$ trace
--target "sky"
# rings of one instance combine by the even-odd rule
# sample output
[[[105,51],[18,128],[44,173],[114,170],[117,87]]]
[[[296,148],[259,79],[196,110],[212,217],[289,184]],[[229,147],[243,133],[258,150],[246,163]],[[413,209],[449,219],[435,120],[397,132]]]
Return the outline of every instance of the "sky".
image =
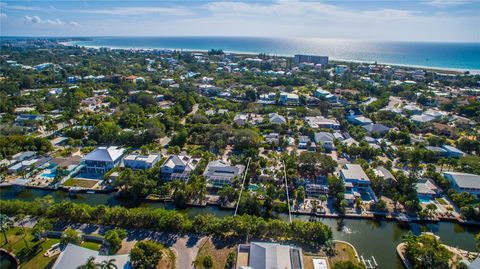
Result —
[[[468,42],[480,42],[480,0],[346,0],[324,1],[293,0],[253,1],[127,1],[123,0],[83,1],[74,0],[62,1],[25,0],[9,1],[0,0],[0,36],[250,36],[298,38],[322,38],[382,41]]]

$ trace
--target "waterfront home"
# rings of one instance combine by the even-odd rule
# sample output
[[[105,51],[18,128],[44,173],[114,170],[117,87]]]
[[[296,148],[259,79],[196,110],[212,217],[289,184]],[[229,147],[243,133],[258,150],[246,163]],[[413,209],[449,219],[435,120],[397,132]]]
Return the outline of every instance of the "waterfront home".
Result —
[[[417,195],[421,202],[422,201],[428,200],[436,197],[441,193],[441,189],[430,179],[419,179],[417,183],[416,182],[415,187],[417,191]]]
[[[287,121],[284,116],[279,115],[276,113],[270,113],[269,116],[270,119],[269,120],[271,124],[286,124],[287,122]]]
[[[459,172],[444,172],[443,174],[444,178],[450,182],[453,189],[458,192],[466,192],[471,194],[477,197],[477,199],[480,199],[480,175],[471,174]]]
[[[280,95],[279,101],[278,101],[280,105],[299,105],[299,97],[297,94],[291,93],[282,92]]]
[[[193,158],[192,156],[182,155],[170,155],[164,162],[161,167],[161,178],[165,180],[173,180],[177,179],[185,181],[188,181],[191,172],[195,170],[201,158]]]
[[[340,176],[342,180],[346,183],[350,183],[355,187],[361,189],[369,188],[370,186],[370,180],[369,178],[364,171],[362,167],[358,164],[345,164],[344,168],[340,170]]]
[[[315,116],[313,117],[305,117],[305,123],[311,128],[317,129],[318,128],[327,128],[336,130],[340,129],[340,123],[335,119],[329,119],[322,116]]]
[[[216,160],[208,163],[208,164],[203,174],[205,177],[208,183],[212,184],[213,186],[220,187],[231,184],[233,178],[241,176],[245,169],[245,165],[236,165],[234,166],[227,162],[222,160]]]
[[[378,124],[374,123],[376,124],[371,124],[360,126],[368,133],[366,134],[372,135],[373,133],[377,133],[381,135],[385,134],[386,133],[390,130],[390,128],[382,124]]]
[[[446,157],[447,155],[447,151],[444,149],[440,147],[432,146],[426,146],[425,149],[433,154],[433,157],[438,158],[442,157]]]
[[[127,156],[123,159],[124,165],[125,168],[138,169],[144,170],[152,168],[161,158],[161,154],[155,154],[143,155],[131,154]]]
[[[82,158],[82,162],[84,165],[85,172],[89,173],[98,174],[104,174],[120,164],[125,151],[125,149],[117,147],[112,146],[108,147],[99,147],[92,151]]]
[[[44,121],[45,117],[45,115],[41,114],[21,114],[17,116],[15,120],[15,124],[20,125],[22,125],[27,122],[31,122],[35,121],[36,122],[40,122]]]
[[[304,269],[302,249],[298,247],[276,243],[258,242],[252,242],[249,244],[239,244],[237,251],[236,268],[263,269],[267,268],[290,269]]]
[[[335,138],[333,134],[326,132],[319,132],[314,134],[314,139],[315,143],[322,146],[325,150],[329,151],[335,149],[334,140]]]
[[[95,264],[99,264],[105,261],[106,262],[113,260],[115,267],[120,269],[131,268],[130,259],[129,254],[117,255],[102,255],[98,252],[93,250],[69,243],[61,252],[53,265],[52,269],[76,269],[81,267],[86,264],[89,258],[93,257]]]
[[[329,191],[328,186],[324,184],[316,184],[310,183],[305,186],[305,192],[308,198],[309,197],[315,197],[317,198],[321,196],[322,195],[327,195]]]

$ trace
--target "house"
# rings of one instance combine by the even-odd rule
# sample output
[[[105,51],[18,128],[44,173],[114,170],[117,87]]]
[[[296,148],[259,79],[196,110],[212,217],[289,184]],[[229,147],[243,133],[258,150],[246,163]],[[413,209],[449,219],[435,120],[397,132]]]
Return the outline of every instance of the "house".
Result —
[[[264,135],[265,141],[266,143],[270,143],[277,144],[279,143],[279,133],[271,133]]]
[[[276,93],[274,92],[270,92],[272,93],[261,94],[259,98],[259,103],[266,104],[274,104],[276,101]]]
[[[374,169],[373,170],[376,176],[379,177],[384,180],[390,184],[396,182],[396,179],[390,171],[386,168],[382,166],[379,166]]]
[[[367,133],[367,134],[372,135],[373,133],[377,133],[381,135],[385,134],[386,133],[390,130],[390,128],[382,124],[370,124],[361,126]]]
[[[345,164],[344,168],[340,170],[340,176],[344,181],[346,183],[350,183],[355,187],[361,189],[370,187],[370,180],[369,178],[364,171],[362,167],[358,164]]]
[[[314,93],[314,97],[315,97],[321,100],[325,100],[329,102],[330,103],[336,103],[337,101],[337,97],[329,92],[329,91],[324,90],[320,87],[316,89]]]
[[[418,115],[422,113],[422,109],[416,105],[414,104],[407,104],[409,105],[405,105],[402,109],[404,109],[402,110],[410,114],[417,115]]]
[[[439,193],[440,194],[441,190],[440,189],[432,180],[428,179],[419,179],[417,183],[416,182],[415,187],[417,191],[417,195],[420,200],[422,200],[426,198],[432,198],[437,197]]]
[[[252,242],[249,244],[240,244],[237,251],[236,268],[249,269],[274,269],[272,268],[281,269],[304,269],[302,249],[298,247],[276,243],[258,242]]]
[[[452,146],[447,145],[443,145],[442,147],[446,152],[446,156],[452,158],[460,158],[464,156],[465,154],[465,153],[458,149]]]
[[[216,160],[208,163],[208,164],[203,174],[208,182],[217,187],[221,187],[225,185],[229,185],[232,183],[232,179],[239,176],[243,173],[245,169],[245,165],[236,165],[234,166],[222,160]]]
[[[361,126],[365,125],[369,125],[373,123],[374,122],[370,119],[362,115],[351,115],[347,117],[347,119],[348,121],[355,125],[359,125]]]
[[[281,94],[280,92],[279,104],[284,105],[299,105],[299,97],[297,94],[291,93],[282,92]]]
[[[435,158],[446,157],[447,155],[447,151],[444,149],[440,147],[432,146],[426,146],[425,149],[433,154]]]
[[[298,148],[301,149],[306,149],[312,151],[316,151],[316,144],[312,142],[308,136],[299,136],[298,140],[299,140],[298,144]]]
[[[270,113],[269,115],[270,119],[270,123],[273,124],[286,124],[287,122],[287,120],[282,116],[275,113]]]
[[[415,114],[416,115],[412,115],[410,118],[412,122],[418,125],[423,125],[428,123],[434,120],[435,120],[435,118],[431,116],[423,114],[419,115]]]
[[[340,129],[340,123],[335,119],[328,119],[322,116],[317,116],[313,117],[305,117],[305,121],[307,125],[311,128],[317,129],[318,128],[327,128],[336,130]]]
[[[100,174],[104,174],[120,164],[124,153],[126,149],[110,146],[112,147],[99,147],[82,158],[82,162],[85,166],[84,168],[87,173]]]
[[[53,265],[52,269],[75,269],[79,268],[87,262],[89,258],[93,257],[96,264],[98,264],[112,260],[116,268],[122,269],[133,268],[130,262],[129,254],[115,255],[100,255],[99,252],[93,250],[69,243],[61,252]]]
[[[327,195],[329,191],[328,186],[323,184],[314,184],[310,183],[305,186],[305,192],[308,198],[309,197],[319,197],[323,195]]]
[[[164,162],[161,167],[161,178],[165,180],[173,180],[177,179],[185,181],[188,181],[191,172],[195,170],[201,158],[194,158],[190,156],[184,155],[170,155]]]
[[[148,156],[133,154],[131,154],[127,156],[123,159],[124,165],[125,168],[138,169],[144,170],[152,168],[161,158],[161,154],[149,154]]]
[[[248,120],[248,115],[246,114],[239,114],[235,115],[235,116],[233,120],[237,125],[242,126],[246,124]]]
[[[480,199],[480,175],[471,174],[458,172],[444,172],[443,175],[445,179],[451,182],[452,187],[458,192],[466,192],[471,194],[477,197],[477,199]]]
[[[434,117],[435,119],[439,119],[448,115],[447,113],[439,110],[433,109],[428,109],[422,114]]]
[[[334,140],[335,138],[333,134],[326,132],[319,132],[314,134],[314,139],[315,143],[322,146],[325,150],[329,151],[335,149]]]
[[[19,125],[23,125],[26,122],[33,122],[31,121],[39,122],[43,121],[45,118],[46,117],[42,114],[21,114],[17,116],[15,120],[15,123]]]
[[[25,152],[20,152],[12,156],[12,159],[17,162],[19,162],[25,160],[30,159],[36,156],[36,152],[32,151],[23,151]]]

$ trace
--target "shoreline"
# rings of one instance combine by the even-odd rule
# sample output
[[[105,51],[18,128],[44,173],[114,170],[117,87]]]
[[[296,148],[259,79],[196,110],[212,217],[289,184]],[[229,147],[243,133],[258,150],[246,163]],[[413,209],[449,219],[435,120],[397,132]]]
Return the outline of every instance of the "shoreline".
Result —
[[[374,64],[375,62],[379,65],[385,65],[402,67],[411,68],[417,68],[439,72],[446,72],[458,74],[463,74],[468,71],[470,74],[475,75],[480,74],[480,69],[451,68],[445,67],[428,66],[409,64],[403,64],[384,62],[376,61],[358,60],[337,58],[333,58],[329,57],[329,61],[330,60],[334,62],[346,63],[369,64]],[[67,41],[63,42],[58,42],[58,44],[65,46],[76,46],[84,48],[89,48],[93,49],[106,48],[120,50],[131,50],[138,51],[142,50],[146,51],[167,50],[178,50],[186,52],[207,52],[210,50],[194,49],[170,48],[164,48],[160,47],[156,48],[148,47],[139,47],[117,46],[113,46],[109,45],[105,46],[95,45],[86,45],[81,43],[86,41]],[[229,53],[243,55],[247,55],[257,56],[260,52],[256,53],[252,52],[246,52],[231,50],[225,50],[224,53]],[[266,54],[269,55],[273,55],[281,57],[293,57],[293,55],[275,54]]]
[[[384,212],[372,212],[365,214],[345,214],[341,215],[337,214],[322,214],[309,212],[291,211],[292,215],[301,216],[307,216],[331,219],[341,219],[372,220],[379,220],[389,222],[404,223],[437,224],[442,222],[447,223],[455,223],[462,226],[475,226],[480,225],[480,223],[472,221],[447,218],[425,219],[417,217],[409,217],[408,220],[400,219],[393,214],[388,214]],[[68,189],[62,187],[58,188],[47,188],[36,186],[21,185],[21,187],[28,189],[35,189],[53,192],[60,191],[65,193],[69,193]],[[188,207],[218,207],[227,210],[233,210],[233,208],[223,207],[218,204],[210,204],[206,203],[205,205],[192,204],[188,204]],[[105,191],[96,190],[95,193],[87,193],[82,191],[77,193],[92,195],[103,194],[109,194],[113,192],[113,190]],[[15,184],[0,184],[0,189],[5,188],[19,186]],[[14,199],[4,201],[11,201],[15,200],[24,201],[19,199]],[[157,202],[144,201],[148,203],[155,203]]]

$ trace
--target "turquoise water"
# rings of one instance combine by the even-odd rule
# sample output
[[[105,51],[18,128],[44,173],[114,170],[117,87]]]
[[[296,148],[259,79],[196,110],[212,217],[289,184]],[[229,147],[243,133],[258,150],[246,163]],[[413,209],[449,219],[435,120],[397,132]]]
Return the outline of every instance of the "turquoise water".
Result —
[[[428,203],[433,200],[429,197],[421,196],[418,197],[418,198],[421,203]]]
[[[43,177],[50,178],[55,178],[56,174],[57,173],[44,173],[40,175]]]
[[[73,44],[85,46],[121,48],[181,49],[188,50],[201,50],[220,49],[229,52],[262,53],[291,56],[295,54],[303,54],[326,55],[333,59],[340,60],[383,63],[403,65],[432,67],[449,69],[480,70],[480,43],[442,43],[420,42],[365,42],[348,40],[328,39],[298,39],[276,38],[232,37],[97,37],[87,41],[77,41]]]

